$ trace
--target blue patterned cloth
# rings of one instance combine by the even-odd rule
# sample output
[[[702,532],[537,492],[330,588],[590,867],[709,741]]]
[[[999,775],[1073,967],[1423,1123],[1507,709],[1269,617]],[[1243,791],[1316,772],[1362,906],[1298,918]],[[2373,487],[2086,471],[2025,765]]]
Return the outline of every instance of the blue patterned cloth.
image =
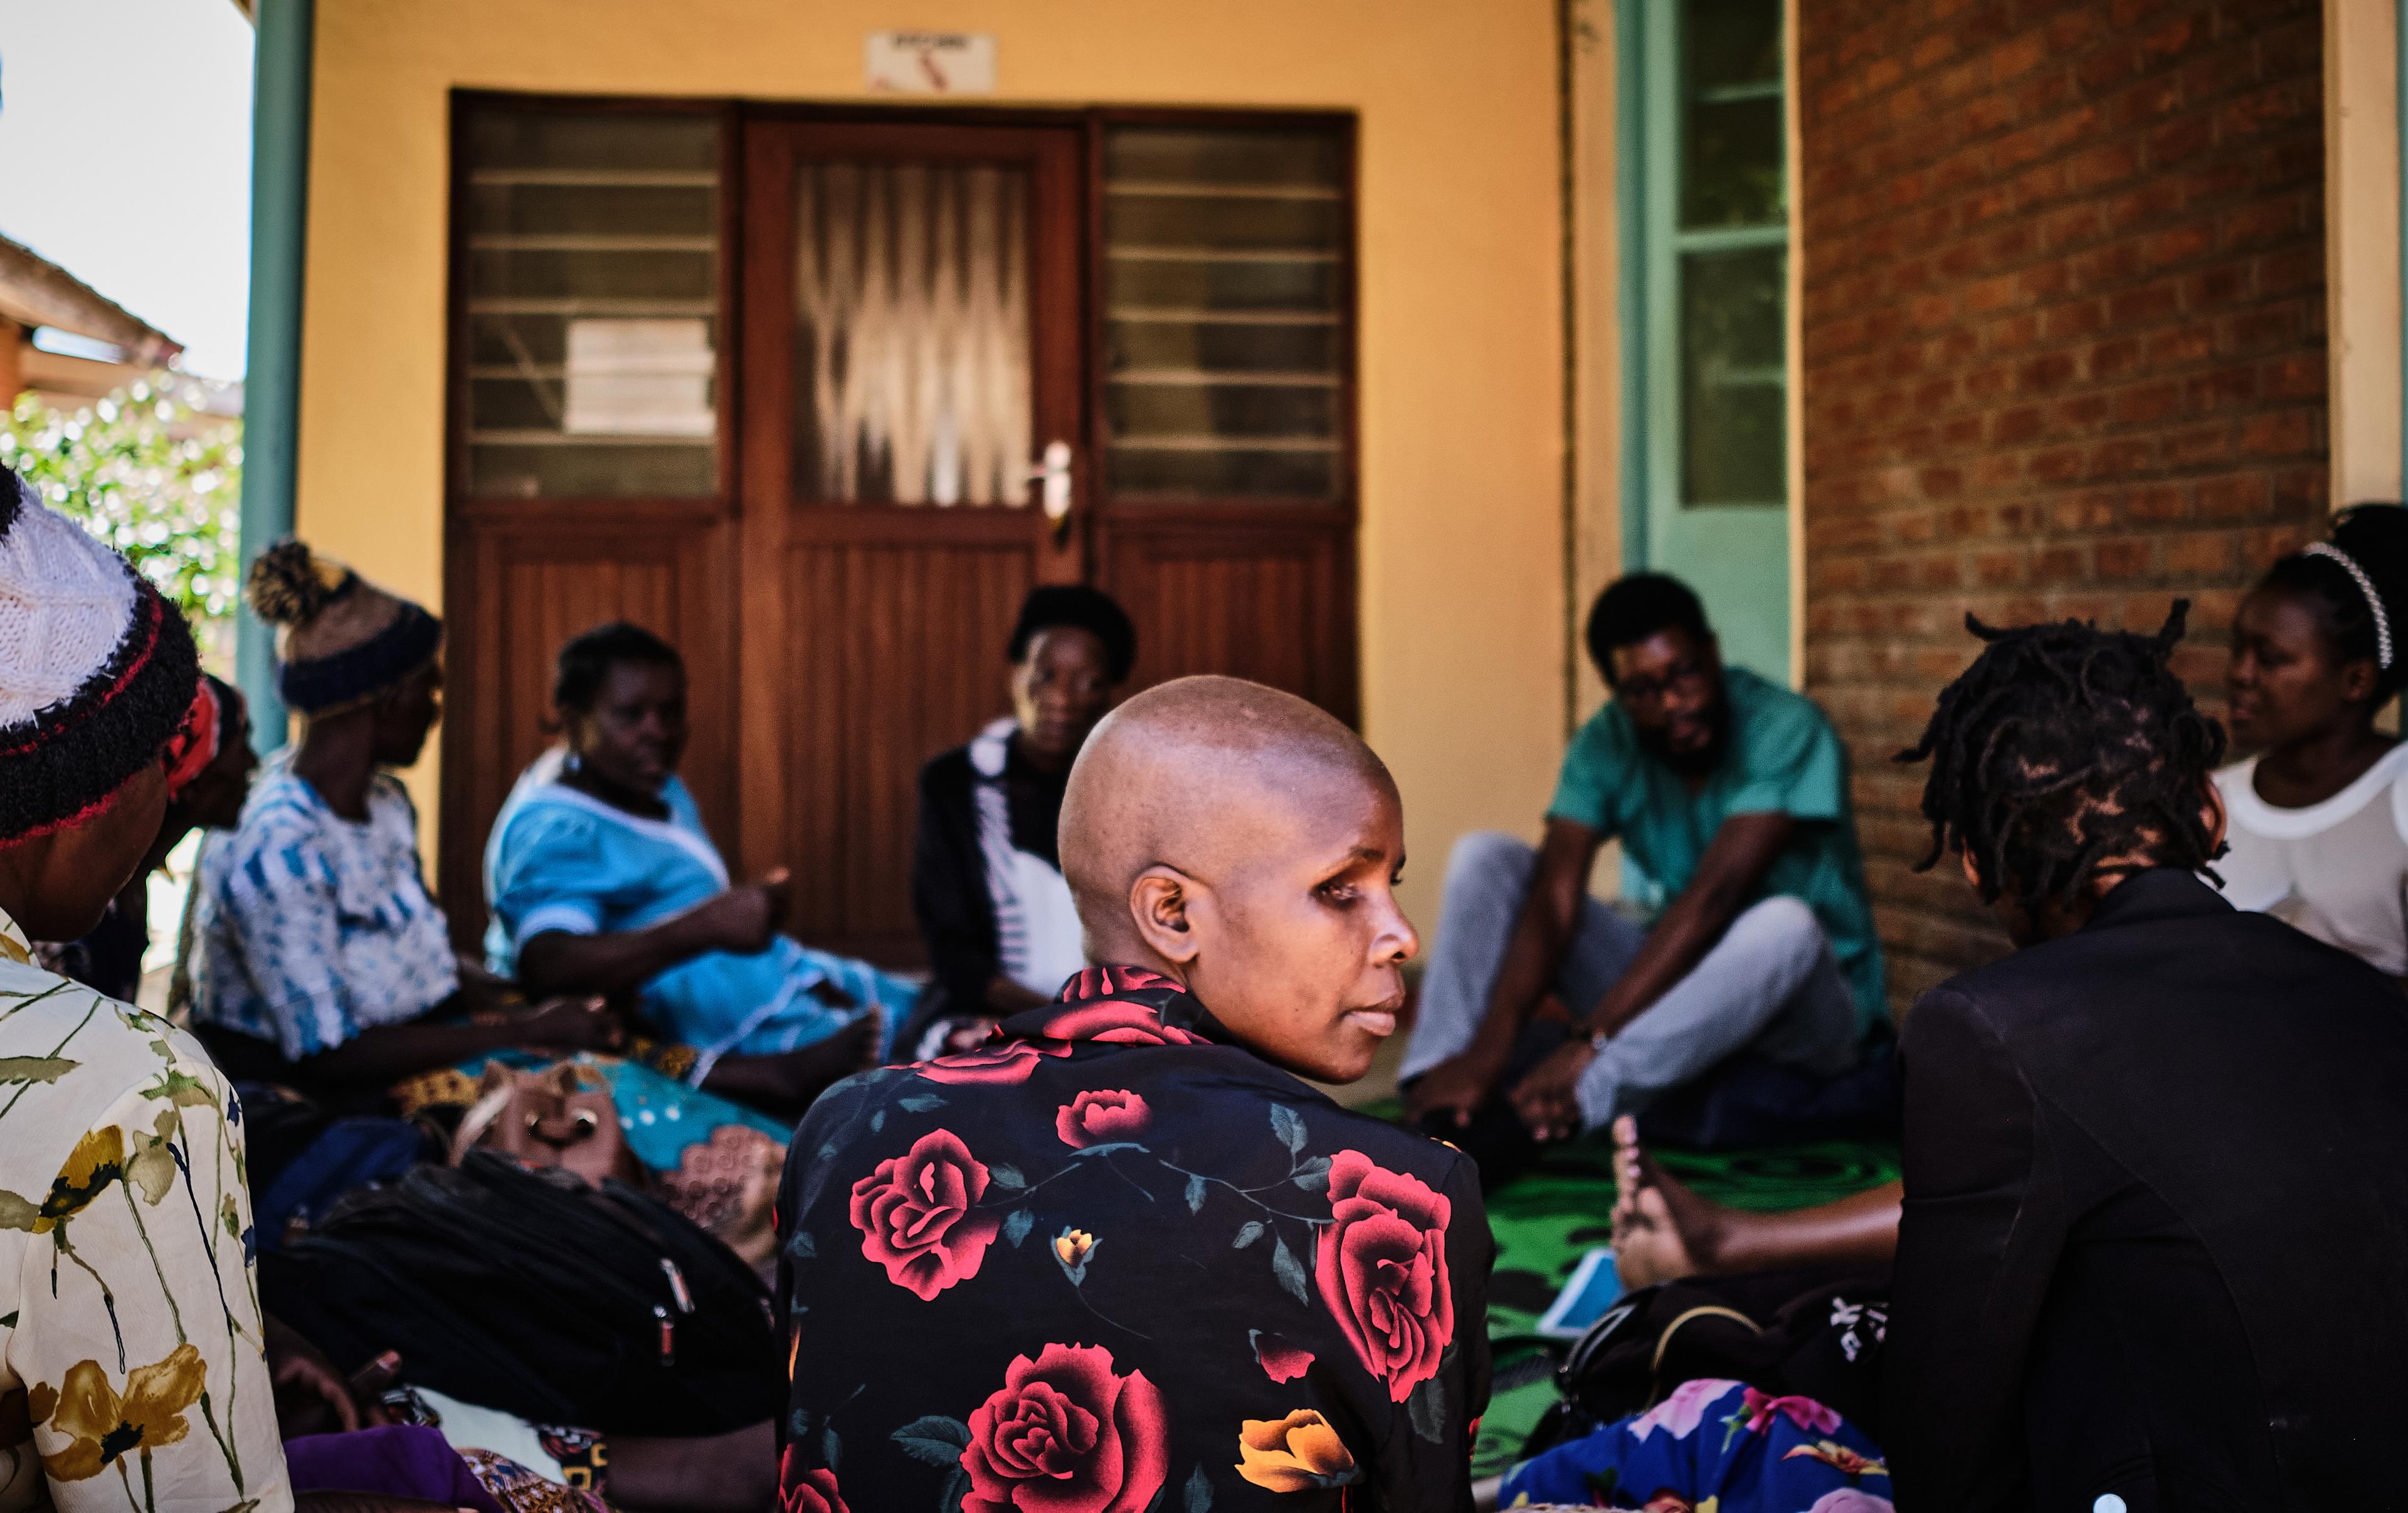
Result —
[[[538,761],[518,781],[496,820],[485,854],[485,884],[493,919],[485,939],[489,964],[494,972],[514,978],[519,951],[530,938],[551,930],[590,935],[639,931],[728,891],[729,874],[683,783],[672,777],[661,795],[670,813],[666,821],[636,816],[556,781],[557,752]],[[638,996],[644,1014],[664,1035],[698,1049],[697,1079],[723,1054],[776,1054],[819,1042],[874,1007],[885,1009],[890,1037],[918,999],[919,986],[858,961],[813,949],[781,935],[758,953],[709,952],[670,968],[644,984]],[[844,994],[854,1007],[832,1008],[810,991],[824,982]]]
[[[1889,1475],[1875,1445],[1834,1410],[1805,1396],[1772,1397],[1734,1380],[1698,1379],[1681,1384],[1656,1407],[1547,1451],[1515,1467],[1504,1479],[1498,1505],[1504,1509],[1555,1504],[1667,1513],[1892,1513]]]
[[[289,753],[280,753],[253,785],[236,830],[210,835],[199,856],[193,917],[192,1008],[194,1020],[272,1041],[291,1062],[334,1049],[369,1027],[417,1020],[452,995],[460,984],[446,920],[425,887],[417,845],[417,814],[400,782],[384,773],[371,780],[365,822],[346,821],[288,766]]]

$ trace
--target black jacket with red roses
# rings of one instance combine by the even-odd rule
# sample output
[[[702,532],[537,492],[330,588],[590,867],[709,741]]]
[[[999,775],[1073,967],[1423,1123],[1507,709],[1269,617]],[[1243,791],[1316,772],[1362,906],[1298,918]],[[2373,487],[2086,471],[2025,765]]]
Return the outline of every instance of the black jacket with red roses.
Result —
[[[1117,966],[1083,972],[1054,1006],[1013,1018],[979,1051],[848,1078],[814,1105],[791,1147],[780,1202],[780,1303],[792,1325],[790,1413],[781,1431],[783,1513],[1201,1513],[1204,1509],[1469,1510],[1471,1430],[1489,1395],[1484,1291],[1494,1254],[1472,1163],[1454,1149],[1345,1109],[1237,1045],[1195,999],[1157,975]]]

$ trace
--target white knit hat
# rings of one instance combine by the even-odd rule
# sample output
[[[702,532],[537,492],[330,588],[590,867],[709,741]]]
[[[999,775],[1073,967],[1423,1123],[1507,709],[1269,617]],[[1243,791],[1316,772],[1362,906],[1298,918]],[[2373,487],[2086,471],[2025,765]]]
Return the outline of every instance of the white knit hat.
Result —
[[[143,766],[155,761],[192,708],[198,681],[197,655],[183,618],[127,562],[72,521],[48,508],[12,474],[0,469],[0,844],[71,825],[100,807]]]

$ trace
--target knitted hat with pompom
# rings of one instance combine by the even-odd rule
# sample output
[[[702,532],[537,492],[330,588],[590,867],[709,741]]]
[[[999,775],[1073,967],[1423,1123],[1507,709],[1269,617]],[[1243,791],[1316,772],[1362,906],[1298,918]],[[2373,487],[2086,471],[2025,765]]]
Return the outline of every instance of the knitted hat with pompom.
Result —
[[[278,627],[279,687],[286,705],[305,715],[326,715],[366,702],[398,684],[434,659],[441,648],[441,621],[419,606],[379,588],[338,563],[316,557],[303,542],[289,539],[269,549],[253,564],[246,589],[251,605],[263,621]]]
[[[14,474],[0,469],[0,845],[79,825],[102,812],[143,768],[156,764],[194,707],[199,676],[195,645],[181,612],[122,558],[70,520],[44,507]]]

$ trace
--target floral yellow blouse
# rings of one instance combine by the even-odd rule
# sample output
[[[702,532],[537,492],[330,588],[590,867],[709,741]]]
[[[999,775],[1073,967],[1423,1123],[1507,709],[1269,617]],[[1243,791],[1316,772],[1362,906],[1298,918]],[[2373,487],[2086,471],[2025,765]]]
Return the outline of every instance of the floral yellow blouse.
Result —
[[[160,1020],[33,965],[22,931],[0,913],[0,1513],[43,1508],[143,1513],[281,1513],[292,1505],[263,1348],[238,1104],[197,1043]]]

